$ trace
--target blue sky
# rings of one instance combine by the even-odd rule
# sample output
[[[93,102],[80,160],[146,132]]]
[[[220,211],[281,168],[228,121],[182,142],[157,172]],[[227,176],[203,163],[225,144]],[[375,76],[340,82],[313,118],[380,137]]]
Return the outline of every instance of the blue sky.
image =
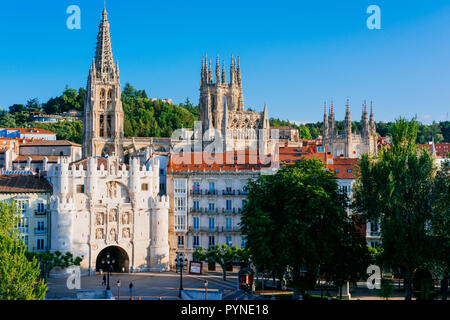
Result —
[[[401,116],[411,117],[415,115],[423,122],[447,120],[450,107],[450,4],[448,0],[418,1],[391,0],[303,1],[196,1],[128,1],[106,0],[110,20],[114,58],[119,60],[122,85],[129,81],[137,89],[145,89],[151,97],[172,98],[174,102],[183,102],[187,97],[198,103],[201,60],[203,53],[214,59],[218,52],[228,68],[231,54],[240,55],[244,90],[245,106],[261,111],[266,101],[270,116],[300,122],[321,121],[324,100],[334,100],[337,120],[344,119],[346,97],[350,98],[353,119],[360,119],[362,100],[374,100],[376,121],[389,121]],[[42,102],[61,93],[66,84],[73,88],[85,87],[89,68],[95,52],[96,36],[103,6],[103,0],[13,1],[0,0],[0,107],[6,108],[13,103],[24,103],[35,96]],[[74,4],[81,8],[81,30],[70,30],[66,27],[67,7]],[[381,8],[381,30],[370,30],[366,27],[367,7],[374,4]]]

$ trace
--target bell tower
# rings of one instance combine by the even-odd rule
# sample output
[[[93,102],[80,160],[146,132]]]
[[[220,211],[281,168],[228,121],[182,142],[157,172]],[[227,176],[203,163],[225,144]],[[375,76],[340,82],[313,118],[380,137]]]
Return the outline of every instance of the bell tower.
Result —
[[[83,157],[98,156],[110,156],[114,154],[120,158],[123,156],[123,149],[122,145],[124,116],[121,100],[121,96],[120,75],[118,63],[114,64],[107,12],[105,7],[102,14],[102,19],[100,23],[97,39],[96,53],[90,68],[87,84],[87,92],[84,104],[83,129]]]

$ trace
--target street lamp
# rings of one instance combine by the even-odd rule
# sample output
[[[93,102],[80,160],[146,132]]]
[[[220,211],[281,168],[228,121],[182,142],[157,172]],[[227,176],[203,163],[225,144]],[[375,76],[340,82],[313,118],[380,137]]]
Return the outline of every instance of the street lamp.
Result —
[[[109,280],[110,278],[110,274],[112,270],[112,264],[116,263],[114,259],[111,260],[110,258],[110,254],[108,253],[107,252],[106,260],[104,259],[102,259],[102,263],[104,266],[106,262],[108,272],[107,275],[107,290],[110,290],[110,284]]]
[[[208,280],[206,280],[204,281],[205,291],[205,300],[207,300],[207,294]]]
[[[177,257],[175,260],[177,269],[180,269],[180,281],[179,296],[181,299],[181,291],[183,290],[182,283],[182,273],[183,269],[187,264],[188,261],[183,252],[177,252]]]
[[[117,281],[118,291],[118,300],[120,300],[120,288],[121,284],[120,279]]]

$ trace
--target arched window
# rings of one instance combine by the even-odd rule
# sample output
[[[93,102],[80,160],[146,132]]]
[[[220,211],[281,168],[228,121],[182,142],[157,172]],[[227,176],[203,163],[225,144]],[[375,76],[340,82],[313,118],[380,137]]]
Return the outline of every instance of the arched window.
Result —
[[[113,94],[112,89],[109,89],[108,93],[107,102],[107,108],[110,108],[112,104],[112,96]]]
[[[103,109],[105,108],[106,104],[106,94],[105,89],[101,89],[100,94],[100,108]]]
[[[99,135],[100,137],[104,137],[104,116],[102,115],[100,115],[99,120]]]
[[[111,137],[111,131],[112,133],[111,126],[112,121],[111,119],[111,115],[108,115],[107,118],[107,137]]]

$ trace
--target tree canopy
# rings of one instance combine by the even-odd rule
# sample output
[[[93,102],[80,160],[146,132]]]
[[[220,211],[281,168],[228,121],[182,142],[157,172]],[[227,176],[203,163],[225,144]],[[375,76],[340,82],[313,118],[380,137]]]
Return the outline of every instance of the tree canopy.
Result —
[[[47,287],[43,279],[38,280],[40,272],[38,261],[34,258],[29,261],[26,255],[26,246],[17,228],[18,218],[17,209],[15,203],[9,204],[5,202],[0,202],[0,300],[41,300],[45,298]]]

